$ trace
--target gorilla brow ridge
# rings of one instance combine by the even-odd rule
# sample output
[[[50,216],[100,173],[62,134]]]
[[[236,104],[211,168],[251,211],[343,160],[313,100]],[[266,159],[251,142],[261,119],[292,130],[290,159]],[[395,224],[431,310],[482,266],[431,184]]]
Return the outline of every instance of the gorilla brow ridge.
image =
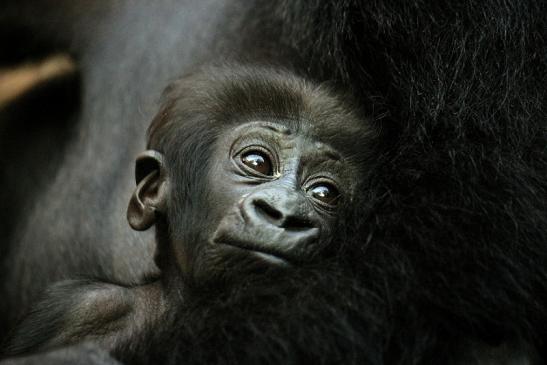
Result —
[[[177,124],[197,123],[208,123],[213,127],[228,123],[241,122],[242,118],[250,119],[275,118],[288,122],[290,127],[296,131],[300,129],[300,120],[311,120],[319,122],[336,117],[349,125],[354,124],[351,132],[356,133],[355,125],[362,129],[363,125],[355,116],[361,114],[349,96],[333,90],[324,84],[315,84],[283,69],[275,69],[262,66],[224,65],[222,66],[208,66],[189,74],[170,85],[162,96],[163,104],[158,114],[149,127],[147,135],[149,148],[158,148],[166,143]]]

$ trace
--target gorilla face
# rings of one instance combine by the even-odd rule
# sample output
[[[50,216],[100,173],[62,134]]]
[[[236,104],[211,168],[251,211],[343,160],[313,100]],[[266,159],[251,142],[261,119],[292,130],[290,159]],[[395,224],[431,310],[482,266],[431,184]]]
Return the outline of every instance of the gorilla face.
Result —
[[[205,185],[207,186],[202,221],[199,240],[186,240],[179,255],[180,267],[189,269],[186,273],[199,280],[210,277],[212,272],[223,272],[230,269],[239,272],[261,271],[279,268],[286,268],[312,260],[319,255],[332,239],[340,207],[351,203],[356,176],[356,167],[349,159],[341,154],[337,146],[329,142],[327,136],[321,135],[322,127],[308,122],[250,121],[226,132],[217,140],[209,163]]]
[[[317,85],[282,70],[235,66],[231,67],[211,67],[183,78],[168,88],[165,103],[149,128],[148,150],[137,160],[136,173],[138,185],[128,211],[129,222],[134,229],[145,229],[157,223],[158,251],[163,256],[155,261],[161,269],[174,264],[183,277],[182,284],[200,286],[207,281],[231,280],[242,275],[289,269],[315,263],[320,258],[332,257],[333,239],[344,232],[341,228],[351,223],[339,224],[357,205],[354,201],[357,184],[363,181],[364,172],[369,165],[375,131],[352,102],[350,95],[338,94],[325,85]]]

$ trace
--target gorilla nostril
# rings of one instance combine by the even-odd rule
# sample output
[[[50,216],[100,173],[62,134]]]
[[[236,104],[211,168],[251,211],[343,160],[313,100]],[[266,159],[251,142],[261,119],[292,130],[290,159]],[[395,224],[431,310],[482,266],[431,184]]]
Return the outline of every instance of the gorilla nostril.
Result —
[[[274,223],[278,223],[283,217],[282,213],[263,200],[259,199],[254,201],[253,203],[255,207],[255,211],[265,219],[270,222]]]
[[[313,228],[315,228],[315,226],[311,220],[298,217],[291,216],[286,219],[282,226],[284,228],[288,231],[304,231],[309,230]]]
[[[305,216],[289,212],[285,212],[281,209],[277,209],[274,205],[267,202],[267,200],[261,199],[257,199],[252,202],[256,216],[264,222],[267,222],[271,224],[290,232],[304,232],[317,227],[312,220]]]

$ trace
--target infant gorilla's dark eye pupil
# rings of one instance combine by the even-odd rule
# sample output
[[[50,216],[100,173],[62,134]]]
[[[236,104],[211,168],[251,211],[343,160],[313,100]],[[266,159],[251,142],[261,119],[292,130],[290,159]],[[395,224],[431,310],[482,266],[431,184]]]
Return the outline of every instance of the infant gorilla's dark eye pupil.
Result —
[[[264,175],[270,176],[273,174],[271,161],[265,154],[259,151],[249,151],[242,155],[241,159],[244,164],[254,170]]]
[[[339,194],[336,188],[329,184],[320,184],[322,185],[317,185],[313,187],[310,191],[312,197],[322,202],[333,205],[335,204]]]

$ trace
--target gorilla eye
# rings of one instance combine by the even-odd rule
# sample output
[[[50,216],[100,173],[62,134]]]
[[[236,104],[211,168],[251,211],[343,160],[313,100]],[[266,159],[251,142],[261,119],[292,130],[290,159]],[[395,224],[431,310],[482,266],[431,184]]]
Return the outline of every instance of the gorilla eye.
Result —
[[[263,175],[272,176],[273,172],[272,163],[269,157],[263,152],[255,150],[250,150],[242,155],[241,158],[242,163],[253,170]]]
[[[331,184],[325,183],[321,183],[313,186],[308,191],[313,198],[323,203],[330,205],[336,205],[338,199],[340,195],[336,187]]]

